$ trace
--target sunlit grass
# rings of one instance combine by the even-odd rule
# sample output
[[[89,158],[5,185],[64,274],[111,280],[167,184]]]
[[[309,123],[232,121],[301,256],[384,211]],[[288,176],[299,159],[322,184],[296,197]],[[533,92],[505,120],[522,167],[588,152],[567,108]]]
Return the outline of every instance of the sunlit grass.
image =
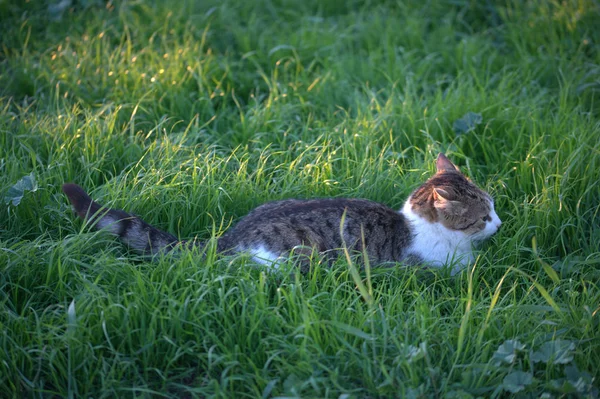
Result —
[[[102,396],[239,397],[498,397],[519,388],[511,383],[522,371],[534,377],[519,392],[533,397],[569,395],[569,378],[583,378],[571,394],[594,397],[600,361],[600,204],[599,12],[593,0],[557,2],[445,2],[399,3],[230,1],[200,2],[74,2],[61,14],[42,2],[0,2],[0,199],[26,175],[35,178],[36,190],[25,191],[18,207],[3,201],[0,222],[0,384],[8,396],[98,397]],[[271,275],[247,259],[193,251],[148,261],[133,254],[104,233],[92,232],[75,218],[59,188],[63,182],[77,182],[101,203],[135,212],[147,221],[184,238],[217,236],[257,205],[274,199],[342,196],[368,198],[399,208],[408,194],[434,171],[434,159],[443,150],[465,173],[494,196],[503,229],[483,246],[475,266],[453,278],[447,270],[391,269],[357,270],[343,257],[330,269],[317,259],[308,275],[295,274],[293,262]],[[544,343],[570,341],[576,346],[565,362],[532,360]],[[467,134],[457,135],[452,124],[468,112],[482,114],[482,123]],[[527,348],[514,353],[512,362],[498,361],[498,347],[508,341]]]

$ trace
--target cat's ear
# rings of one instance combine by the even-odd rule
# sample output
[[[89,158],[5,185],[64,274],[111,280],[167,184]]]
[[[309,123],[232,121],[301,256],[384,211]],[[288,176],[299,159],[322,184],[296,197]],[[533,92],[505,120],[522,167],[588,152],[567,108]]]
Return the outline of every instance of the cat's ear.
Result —
[[[451,200],[453,198],[452,197],[449,192],[441,188],[433,187],[433,192],[434,200],[437,201]]]
[[[440,210],[444,210],[449,209],[452,205],[453,200],[450,200],[450,194],[446,190],[439,188],[434,187],[433,190],[434,207]]]
[[[459,171],[458,167],[451,162],[443,153],[439,153],[436,163],[437,172],[439,173],[453,171]]]
[[[433,188],[434,207],[439,210],[443,211],[448,214],[457,215],[462,215],[467,212],[467,208],[460,201],[452,200],[453,196],[447,191],[441,188]]]

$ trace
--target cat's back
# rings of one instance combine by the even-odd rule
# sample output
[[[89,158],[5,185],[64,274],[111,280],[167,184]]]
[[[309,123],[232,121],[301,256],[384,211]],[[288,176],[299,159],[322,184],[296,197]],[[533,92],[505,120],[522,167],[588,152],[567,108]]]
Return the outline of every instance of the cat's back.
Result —
[[[346,219],[352,218],[366,221],[381,217],[400,220],[404,217],[396,211],[385,205],[380,203],[364,199],[346,198],[324,198],[320,199],[289,199],[269,202],[259,206],[253,210],[239,222],[254,223],[265,223],[280,222],[284,220],[288,220],[292,222],[325,220],[333,218],[339,220],[345,212]]]
[[[220,248],[266,248],[270,253],[281,254],[299,245],[310,246],[321,252],[341,248],[344,242],[351,248],[360,249],[361,238],[364,234],[367,246],[373,250],[373,258],[383,260],[399,260],[403,249],[410,240],[410,231],[408,223],[402,214],[382,204],[370,200],[342,198],[305,199],[293,199],[270,202],[256,208],[243,218],[219,240]]]

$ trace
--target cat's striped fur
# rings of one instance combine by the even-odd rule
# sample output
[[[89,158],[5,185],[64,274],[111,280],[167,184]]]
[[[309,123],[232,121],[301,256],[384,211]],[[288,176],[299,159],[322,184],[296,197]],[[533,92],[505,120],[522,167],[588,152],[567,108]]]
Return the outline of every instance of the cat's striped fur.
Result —
[[[411,194],[400,212],[370,200],[335,198],[304,200],[292,199],[267,203],[256,208],[217,240],[217,252],[249,252],[258,262],[277,266],[277,260],[290,254],[310,255],[314,250],[330,258],[338,256],[342,247],[366,253],[372,264],[407,261],[428,263],[434,266],[440,266],[454,259],[459,266],[473,260],[473,244],[489,237],[497,231],[501,223],[495,211],[492,198],[466,178],[444,155],[439,154],[436,164],[438,172]],[[195,241],[183,241],[148,224],[138,217],[120,210],[104,208],[92,200],[80,186],[65,183],[62,188],[80,217],[91,222],[98,228],[110,231],[135,250],[150,254],[203,243]],[[308,261],[300,263],[303,270],[307,267]]]

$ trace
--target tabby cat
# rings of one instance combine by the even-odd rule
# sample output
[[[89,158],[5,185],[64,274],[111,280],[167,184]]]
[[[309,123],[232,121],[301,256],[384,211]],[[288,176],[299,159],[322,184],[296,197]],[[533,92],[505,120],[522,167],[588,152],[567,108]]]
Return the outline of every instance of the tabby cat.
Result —
[[[409,196],[401,210],[396,211],[384,205],[369,200],[336,198],[301,200],[293,199],[271,202],[257,207],[217,240],[217,251],[223,253],[248,252],[256,262],[277,268],[278,261],[292,254],[309,256],[315,251],[330,259],[339,256],[341,248],[364,253],[373,265],[391,262],[422,263],[437,267],[453,263],[453,273],[474,259],[473,244],[490,237],[499,229],[501,222],[494,209],[493,199],[464,176],[444,154],[440,153],[436,162],[437,172]],[[148,224],[136,216],[121,210],[104,208],[90,198],[82,188],[74,184],[64,184],[62,188],[79,216],[99,229],[105,229],[118,236],[130,247],[147,255],[188,246],[204,246],[201,242],[183,241]],[[310,262],[301,256],[299,262],[302,270],[307,271]]]

